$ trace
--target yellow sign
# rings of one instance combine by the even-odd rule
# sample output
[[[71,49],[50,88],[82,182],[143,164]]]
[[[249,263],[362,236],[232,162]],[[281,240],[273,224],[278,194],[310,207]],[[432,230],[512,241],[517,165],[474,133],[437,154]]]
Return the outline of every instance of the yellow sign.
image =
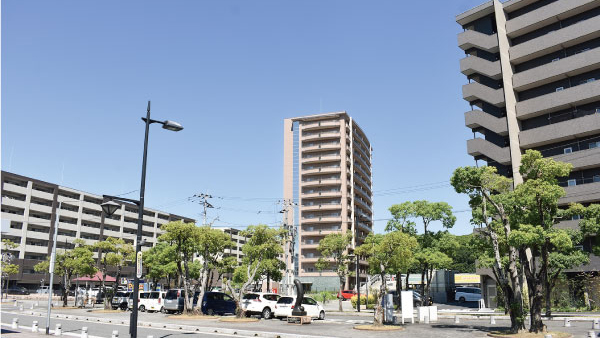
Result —
[[[476,274],[455,274],[454,277],[455,284],[476,284],[480,283],[480,276]]]

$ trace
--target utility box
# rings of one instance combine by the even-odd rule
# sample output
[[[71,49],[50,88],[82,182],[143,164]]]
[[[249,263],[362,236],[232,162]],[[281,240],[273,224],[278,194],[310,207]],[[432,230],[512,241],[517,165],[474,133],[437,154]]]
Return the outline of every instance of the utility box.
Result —
[[[384,322],[387,323],[393,323],[394,321],[394,310],[393,295],[391,294],[386,294],[384,298],[383,297],[384,315]]]

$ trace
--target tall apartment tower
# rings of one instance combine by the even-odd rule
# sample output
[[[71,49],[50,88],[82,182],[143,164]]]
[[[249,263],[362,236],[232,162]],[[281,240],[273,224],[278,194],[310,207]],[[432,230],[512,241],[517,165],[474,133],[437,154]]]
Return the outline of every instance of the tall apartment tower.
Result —
[[[460,70],[469,80],[463,87],[463,98],[469,102],[471,109],[465,113],[466,126],[474,132],[474,138],[467,141],[468,153],[478,160],[484,160],[489,165],[497,167],[499,173],[513,178],[516,184],[523,182],[518,172],[522,153],[528,149],[539,150],[543,156],[574,164],[571,175],[559,182],[566,190],[566,196],[559,201],[564,206],[571,202],[586,204],[600,201],[600,80],[600,31],[600,0],[512,0],[504,2],[493,0],[458,15],[455,20],[465,29],[458,36],[458,46],[465,51],[466,57],[460,60]],[[600,270],[600,259],[592,255],[590,265],[579,270]],[[573,228],[578,226],[578,220],[562,221],[559,226]],[[592,238],[587,238],[583,246],[584,250],[591,250]],[[492,289],[488,294],[484,284],[484,294],[493,299]]]
[[[365,238],[372,230],[373,221],[372,196],[371,145],[365,134],[355,121],[345,112],[338,112],[284,119],[284,199],[293,204],[292,211],[287,214],[287,223],[295,226],[296,231],[295,242],[292,247],[295,269],[294,273],[305,285],[313,290],[336,290],[339,286],[339,282],[334,271],[319,271],[314,267],[320,255],[317,249],[320,240],[330,233],[351,231],[353,239],[348,249],[351,253],[356,246],[362,244]],[[359,266],[361,279],[366,280],[366,262],[362,261]],[[353,288],[356,280],[352,278],[346,282],[346,288]]]

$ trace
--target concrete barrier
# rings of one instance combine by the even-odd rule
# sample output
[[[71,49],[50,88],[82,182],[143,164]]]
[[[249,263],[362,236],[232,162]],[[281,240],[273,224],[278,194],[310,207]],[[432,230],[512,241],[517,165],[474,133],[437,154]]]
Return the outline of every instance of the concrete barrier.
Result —
[[[571,326],[570,321],[570,319],[569,318],[565,318],[564,321],[564,327],[569,327]]]
[[[62,335],[61,324],[56,324],[55,333],[56,336],[60,336]]]
[[[82,327],[81,338],[88,338],[88,327]]]
[[[454,319],[454,323],[457,324],[461,323],[460,322],[459,316],[457,315],[455,315]]]
[[[31,330],[32,332],[37,333],[38,331],[38,321],[33,321],[32,327]]]
[[[592,329],[596,330],[600,330],[600,319],[594,319],[593,322]]]
[[[545,333],[544,338],[552,338],[552,335],[550,334],[546,334]]]
[[[116,330],[112,331],[112,333],[111,338],[118,338],[119,336],[119,332]]]
[[[586,337],[591,338],[596,338],[595,331],[588,331],[588,336]]]
[[[14,329],[18,329],[18,318],[13,318],[11,328]]]
[[[490,325],[495,325],[496,323],[495,318],[494,316],[490,316]]]

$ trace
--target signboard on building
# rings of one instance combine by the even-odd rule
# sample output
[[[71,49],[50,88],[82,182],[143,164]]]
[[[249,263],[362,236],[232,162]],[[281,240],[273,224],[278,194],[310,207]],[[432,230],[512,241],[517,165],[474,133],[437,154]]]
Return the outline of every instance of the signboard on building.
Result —
[[[454,276],[454,280],[455,284],[479,284],[480,282],[480,276],[476,274],[455,274]]]

